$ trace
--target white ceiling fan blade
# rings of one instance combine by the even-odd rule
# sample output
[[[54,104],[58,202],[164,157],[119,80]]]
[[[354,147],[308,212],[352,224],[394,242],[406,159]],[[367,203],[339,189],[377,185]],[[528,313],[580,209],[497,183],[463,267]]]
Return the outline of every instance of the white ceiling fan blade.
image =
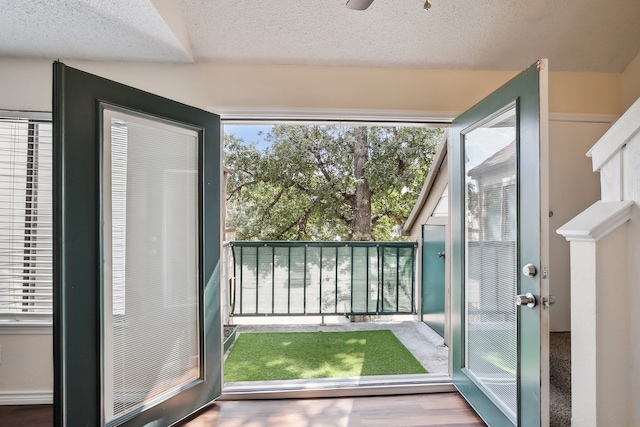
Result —
[[[365,10],[372,4],[374,0],[347,0],[346,7],[355,10]]]

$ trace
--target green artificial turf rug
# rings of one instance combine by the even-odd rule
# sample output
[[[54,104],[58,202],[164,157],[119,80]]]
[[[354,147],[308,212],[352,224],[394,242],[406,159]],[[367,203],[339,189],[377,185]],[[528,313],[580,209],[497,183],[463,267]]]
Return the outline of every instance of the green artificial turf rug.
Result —
[[[390,330],[376,330],[374,331],[326,332],[254,333],[243,333],[239,335],[224,365],[224,378],[225,382],[321,378],[333,378],[380,375],[421,374],[428,373],[423,367]]]

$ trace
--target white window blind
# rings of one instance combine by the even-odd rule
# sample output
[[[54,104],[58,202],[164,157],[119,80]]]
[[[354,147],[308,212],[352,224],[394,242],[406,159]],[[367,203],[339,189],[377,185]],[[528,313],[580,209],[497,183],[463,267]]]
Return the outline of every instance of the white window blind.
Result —
[[[102,160],[103,184],[103,331],[104,342],[103,365],[104,391],[103,396],[104,420],[107,425],[119,425],[133,413],[143,410],[193,384],[202,377],[201,366],[199,291],[199,236],[198,133],[181,125],[136,113],[132,114],[107,107],[104,111],[103,155]]]
[[[52,310],[52,127],[50,121],[0,117],[0,320],[25,320],[50,319]]]

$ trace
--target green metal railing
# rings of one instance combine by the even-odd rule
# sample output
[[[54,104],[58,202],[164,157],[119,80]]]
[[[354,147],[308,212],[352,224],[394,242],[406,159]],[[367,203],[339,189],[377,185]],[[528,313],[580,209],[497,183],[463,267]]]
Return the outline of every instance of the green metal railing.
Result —
[[[230,290],[232,301],[231,315],[238,316],[336,315],[415,314],[415,258],[417,243],[407,242],[328,242],[236,241],[231,243],[233,258],[234,287]]]

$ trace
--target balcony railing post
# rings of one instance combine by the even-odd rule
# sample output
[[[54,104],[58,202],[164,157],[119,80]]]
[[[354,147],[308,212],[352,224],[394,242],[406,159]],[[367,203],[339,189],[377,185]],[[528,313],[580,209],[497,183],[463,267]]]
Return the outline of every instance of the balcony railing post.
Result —
[[[377,274],[377,284],[376,307],[376,314],[382,311],[380,306],[381,296],[381,255],[380,251],[381,251],[380,245],[376,245],[376,252],[377,260],[376,258],[378,276]]]
[[[243,288],[242,284],[244,283],[243,278],[243,257],[244,247],[240,247],[240,281],[241,285],[240,290],[240,314],[243,314]]]
[[[400,278],[399,274],[400,262],[400,254],[399,247],[397,247],[396,250],[396,276],[395,274],[396,280],[396,312],[399,312],[399,304]]]
[[[319,313],[323,313],[322,302],[322,292],[323,270],[323,248],[324,247],[320,246],[319,271],[320,272],[319,279]],[[324,323],[324,317],[323,315],[323,319],[322,323]]]
[[[308,245],[304,245],[304,253],[303,257],[304,261],[303,268],[303,313],[306,314],[307,312],[306,301],[307,303],[307,251]]]
[[[275,314],[275,246],[271,246],[272,251],[272,269],[271,273],[272,283],[272,293],[271,297],[272,301],[271,300],[272,304],[271,310],[272,314]]]
[[[236,261],[235,252],[235,245],[234,247],[232,243],[230,243],[231,251],[232,249],[233,267],[233,278],[234,282],[233,291],[233,301],[231,305],[231,312],[232,316],[235,312],[236,292],[237,287],[236,286],[237,271],[236,270],[236,264],[235,259]]]
[[[338,248],[336,245],[335,250],[335,302],[334,309],[336,315],[338,312]]]
[[[256,278],[255,282],[256,286],[255,309],[255,313],[258,314],[259,312],[259,251],[259,247],[256,247]]]
[[[370,291],[369,286],[370,286],[369,282],[370,264],[370,248],[368,247],[364,249],[366,249],[366,262],[365,269],[366,267],[365,288],[365,307],[367,314],[369,311],[369,303]]]
[[[411,252],[411,310],[412,312],[416,312],[415,301],[415,278],[416,268],[414,260],[415,260],[416,252],[416,248],[412,245]]]
[[[351,246],[350,255],[350,312],[353,313],[354,311],[353,303],[354,289],[354,246]]]
[[[381,286],[381,308],[380,312],[384,312],[385,311],[384,298],[384,281],[385,259],[385,248],[384,245],[381,249],[381,282],[380,280]]]
[[[288,290],[287,293],[288,297],[287,312],[289,315],[291,312],[290,308],[291,302],[291,248],[289,245],[288,250],[288,255],[287,260],[288,264],[287,273]]]

